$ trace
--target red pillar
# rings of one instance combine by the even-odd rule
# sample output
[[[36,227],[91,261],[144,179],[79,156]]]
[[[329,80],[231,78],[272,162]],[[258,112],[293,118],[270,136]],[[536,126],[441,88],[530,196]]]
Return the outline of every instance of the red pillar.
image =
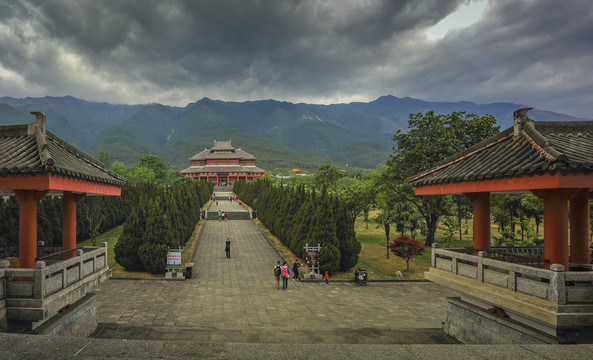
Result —
[[[75,194],[68,191],[64,191],[63,196],[63,251],[76,248],[76,203],[82,199],[85,194]],[[73,251],[63,254],[63,259],[67,259],[76,256],[76,255]]]
[[[480,193],[473,193],[463,194],[473,202],[473,236],[474,248],[480,250],[489,251],[491,247],[491,234],[490,203],[490,192],[484,192]]]
[[[548,190],[542,190],[532,191],[535,195],[544,200],[544,258],[551,261],[545,265],[547,269],[552,264],[559,264],[564,265],[566,270],[569,271],[568,246],[568,201],[575,193],[575,189],[550,189]]]
[[[590,264],[590,255],[589,236],[590,232],[589,213],[589,189],[580,189],[570,200],[570,262],[577,264]]]
[[[24,268],[34,268],[37,255],[37,202],[44,198],[48,191],[22,190],[13,190],[19,201],[19,267]]]

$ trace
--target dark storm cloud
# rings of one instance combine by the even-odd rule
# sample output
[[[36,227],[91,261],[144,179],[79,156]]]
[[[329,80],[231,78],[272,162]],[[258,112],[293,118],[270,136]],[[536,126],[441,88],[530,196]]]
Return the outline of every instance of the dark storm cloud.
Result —
[[[593,77],[590,70],[593,64],[593,3],[585,1],[558,2],[551,0],[528,2],[492,2],[480,22],[468,28],[448,34],[443,40],[429,50],[430,55],[424,57],[413,77],[421,79],[431,77],[413,92],[418,96],[433,99],[462,100],[470,99],[480,102],[511,101],[593,118],[590,104],[592,99]],[[412,79],[406,78],[403,83],[409,83]]]
[[[584,91],[591,93],[592,78],[586,71],[591,68],[591,5],[586,1],[538,1],[534,2],[492,1],[481,20],[468,28],[450,32],[441,41],[428,41],[425,31],[468,1],[105,1],[14,1],[0,5],[0,95],[29,96],[70,94],[91,100],[134,103],[152,101],[180,105],[206,96],[228,100],[272,98],[291,101],[326,102],[340,100],[371,100],[382,95],[413,96],[431,100],[514,101],[560,111],[585,112],[590,109]]]

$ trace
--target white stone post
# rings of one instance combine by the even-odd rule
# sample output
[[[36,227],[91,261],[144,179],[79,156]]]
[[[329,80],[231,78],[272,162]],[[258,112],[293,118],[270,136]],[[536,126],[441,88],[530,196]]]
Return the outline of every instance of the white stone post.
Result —
[[[551,274],[549,291],[548,292],[548,300],[552,301],[558,304],[566,304],[567,299],[566,296],[565,271],[564,265],[560,264],[552,264],[550,267]]]
[[[434,268],[436,268],[436,249],[440,248],[438,243],[434,243],[432,244],[431,261],[431,266]]]
[[[488,257],[488,253],[485,251],[479,251],[478,254],[478,259],[477,266],[478,264],[477,273],[477,280],[481,282],[484,282],[484,274],[483,269],[484,271],[483,263],[483,259]]]
[[[33,291],[33,299],[42,299],[44,296],[44,284],[46,263],[43,261],[37,261],[35,264],[35,273]]]

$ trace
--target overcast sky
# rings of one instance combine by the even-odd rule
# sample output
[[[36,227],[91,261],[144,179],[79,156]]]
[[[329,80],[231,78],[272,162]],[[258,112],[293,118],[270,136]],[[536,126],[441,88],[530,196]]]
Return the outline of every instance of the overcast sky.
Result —
[[[184,106],[203,97],[232,101],[269,99],[323,104],[369,101],[388,94],[434,101],[513,102],[583,117],[593,116],[593,0],[487,1],[376,1],[372,0],[264,1],[172,1],[74,0],[50,1],[0,0],[0,96],[27,97],[70,95],[87,100],[130,104],[155,102]]]

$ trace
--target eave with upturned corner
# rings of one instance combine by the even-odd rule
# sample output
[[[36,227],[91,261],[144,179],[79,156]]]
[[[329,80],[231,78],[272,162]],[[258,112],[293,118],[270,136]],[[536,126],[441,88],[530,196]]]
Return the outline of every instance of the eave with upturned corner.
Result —
[[[425,274],[426,278],[462,292],[461,300],[450,300],[450,308],[481,314],[478,321],[488,323],[488,312],[497,313],[531,329],[536,329],[554,337],[557,341],[591,341],[588,337],[583,340],[582,333],[593,333],[593,268],[590,244],[589,201],[593,184],[593,121],[537,122],[528,118],[527,113],[530,109],[526,108],[514,112],[514,126],[468,149],[442,161],[436,166],[408,179],[418,196],[463,194],[473,202],[473,247],[461,249],[440,249],[435,243],[432,250],[432,266]],[[491,247],[490,193],[522,194],[531,193],[544,201],[544,247]],[[447,333],[456,336],[465,336],[466,332],[447,322],[445,326]],[[478,326],[474,323],[457,325]],[[463,341],[472,341],[470,335]]]

